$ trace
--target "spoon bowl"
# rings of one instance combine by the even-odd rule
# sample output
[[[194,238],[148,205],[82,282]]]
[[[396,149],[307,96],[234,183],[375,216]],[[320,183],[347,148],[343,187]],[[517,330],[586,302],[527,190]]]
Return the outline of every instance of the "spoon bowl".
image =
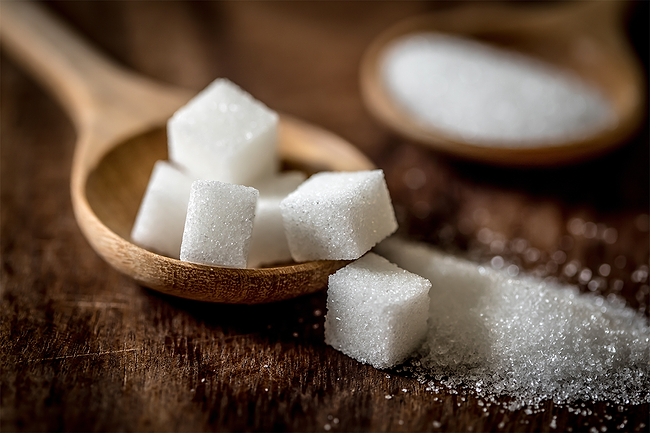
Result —
[[[154,163],[167,157],[166,120],[193,96],[193,92],[153,82],[123,69],[103,57],[87,45],[43,9],[29,2],[5,2],[0,15],[0,34],[4,48],[20,61],[58,97],[70,115],[78,133],[71,174],[71,196],[75,217],[84,235],[94,250],[113,267],[146,287],[171,295],[201,301],[246,304],[274,302],[318,291],[326,286],[328,276],[349,262],[343,261],[315,261],[261,269],[239,269],[192,264],[150,252],[130,242],[130,233]],[[311,173],[322,170],[362,170],[374,168],[373,164],[350,143],[323,129],[286,115],[280,115],[279,152],[285,164]]]
[[[372,42],[363,57],[360,70],[360,81],[363,99],[370,112],[381,122],[397,133],[416,142],[451,155],[475,161],[507,166],[544,166],[571,163],[600,155],[619,146],[636,131],[644,116],[645,108],[645,84],[641,68],[623,35],[621,24],[625,4],[621,2],[597,1],[554,4],[531,4],[475,3],[406,19],[383,32]],[[401,37],[428,32],[445,33],[473,39],[522,53],[573,73],[602,92],[616,115],[617,124],[582,138],[546,144],[519,146],[506,146],[498,142],[471,143],[448,135],[432,126],[421,124],[397,104],[383,83],[382,66],[388,52]]]

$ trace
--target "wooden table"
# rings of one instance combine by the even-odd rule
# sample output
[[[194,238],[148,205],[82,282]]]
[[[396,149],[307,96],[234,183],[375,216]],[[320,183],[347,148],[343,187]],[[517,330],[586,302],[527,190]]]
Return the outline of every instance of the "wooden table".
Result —
[[[324,292],[281,303],[254,307],[204,304],[166,297],[141,287],[116,272],[94,254],[76,226],[69,200],[69,175],[75,132],[58,104],[3,53],[1,66],[2,321],[0,325],[1,395],[0,430],[5,431],[201,431],[205,430],[378,431],[602,431],[648,431],[648,405],[617,407],[605,402],[587,405],[580,414],[547,402],[541,412],[505,411],[495,405],[484,409],[471,394],[433,393],[411,377],[361,364],[323,344],[323,327],[326,296]],[[198,90],[218,76],[228,77],[276,110],[299,116],[333,131],[357,145],[385,171],[403,232],[451,251],[466,253],[482,261],[500,252],[506,260],[539,275],[553,275],[586,290],[621,293],[632,307],[648,310],[648,222],[650,178],[647,123],[625,147],[600,159],[569,167],[533,170],[501,169],[453,160],[403,141],[372,120],[360,100],[357,76],[360,56],[376,34],[399,19],[437,7],[453,7],[424,2],[282,3],[250,2],[52,2],[47,6],[116,60],[148,76]],[[626,28],[648,71],[648,2],[635,3]],[[422,169],[427,183],[419,186],[404,180],[407,170]],[[565,270],[571,261],[578,270],[590,269],[589,280]],[[511,246],[506,254],[490,243],[496,238]],[[602,264],[611,265],[608,276],[597,275]],[[555,251],[564,251],[566,260],[551,260]]]

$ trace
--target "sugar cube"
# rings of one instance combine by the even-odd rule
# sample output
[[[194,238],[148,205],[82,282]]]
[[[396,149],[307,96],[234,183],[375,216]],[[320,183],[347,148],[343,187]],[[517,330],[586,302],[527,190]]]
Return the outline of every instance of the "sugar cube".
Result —
[[[170,159],[184,167],[199,179],[219,180],[225,182],[248,185],[257,178],[270,175],[278,170],[277,133],[278,115],[227,79],[217,79],[173,115],[168,124],[168,143]]]
[[[326,343],[361,362],[370,364],[377,368],[389,368],[403,361],[420,346],[426,336],[429,302],[428,295],[431,284],[428,280],[399,268],[385,259],[373,253],[368,253],[360,259],[341,269],[329,277],[327,297],[327,312],[325,324],[325,339]]]
[[[132,240],[137,244],[147,249],[178,259],[180,252],[181,243],[192,181],[193,179],[173,165],[166,161],[156,161],[149,182],[137,214],[131,234]]]
[[[280,203],[288,194],[296,189],[306,178],[306,174],[296,171],[278,174],[253,185],[259,192],[255,217],[248,261],[248,267],[258,267],[271,264],[292,261],[280,211]]]
[[[280,206],[291,254],[294,260],[299,261],[328,259],[335,260],[353,260],[359,258],[376,244],[397,229],[397,223],[382,169],[354,172],[321,172],[312,176],[281,202]]]
[[[180,260],[203,264],[240,268],[246,267],[255,213],[256,203],[259,193],[254,188],[217,181],[209,180],[197,180],[192,185],[181,247]]]

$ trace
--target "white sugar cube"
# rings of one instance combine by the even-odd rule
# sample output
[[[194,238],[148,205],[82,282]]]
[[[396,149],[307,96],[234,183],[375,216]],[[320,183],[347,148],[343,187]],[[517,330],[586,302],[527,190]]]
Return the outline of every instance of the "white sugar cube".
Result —
[[[302,184],[282,201],[280,205],[291,253],[294,260],[299,261],[328,259],[337,260],[353,260],[359,258],[377,243],[392,233],[397,229],[397,223],[382,169],[353,172],[322,172],[314,175]]]
[[[280,203],[288,194],[296,189],[307,177],[304,173],[295,171],[283,173],[264,180],[253,185],[259,192],[255,217],[248,261],[248,267],[255,267],[292,261],[280,211]]]
[[[209,180],[198,180],[192,184],[181,248],[180,256],[181,260],[191,262],[210,265],[240,268],[246,267],[258,193],[256,189],[244,186]]]
[[[403,361],[420,346],[426,336],[429,301],[428,295],[431,284],[428,280],[399,268],[385,259],[373,253],[369,253],[360,259],[341,269],[329,277],[327,297],[327,312],[325,324],[325,339],[326,343],[361,362],[370,364],[377,368],[389,368]]]
[[[227,79],[217,79],[173,115],[168,124],[168,142],[170,159],[184,167],[200,179],[218,180],[230,183],[248,185],[257,178],[270,175],[278,170],[277,133],[278,115]]]
[[[149,250],[178,259],[180,250],[191,186],[193,179],[171,164],[165,161],[156,161],[151,176],[132,229],[131,236],[133,242]]]

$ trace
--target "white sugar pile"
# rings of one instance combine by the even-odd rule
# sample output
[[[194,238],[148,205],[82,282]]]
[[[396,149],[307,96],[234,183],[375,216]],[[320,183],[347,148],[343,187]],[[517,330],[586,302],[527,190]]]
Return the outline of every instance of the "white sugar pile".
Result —
[[[376,254],[368,253],[360,259],[341,269],[329,277],[325,334],[326,343],[361,362],[368,363],[377,368],[387,368],[405,360],[423,341],[427,333],[428,295],[431,283],[423,278],[399,268]]]
[[[583,138],[602,130],[616,126],[617,121],[611,106],[597,90],[569,72],[526,56],[476,41],[437,33],[423,33],[399,38],[384,56],[382,67],[382,78],[390,95],[400,106],[421,123],[456,138],[478,145],[485,144],[513,147],[535,146]]]
[[[579,293],[575,288],[528,277],[512,278],[501,272],[439,252],[427,246],[390,238],[380,244],[376,250],[392,262],[431,281],[428,339],[408,368],[424,381],[435,379],[449,386],[465,386],[482,395],[506,395],[512,398],[513,407],[538,404],[547,399],[560,403],[570,403],[578,400],[614,402],[618,404],[640,404],[650,402],[650,326],[646,318],[624,305],[623,301]]]
[[[151,177],[131,234],[133,241],[143,247],[185,261],[202,264],[242,268],[285,263],[289,261],[357,259],[396,230],[397,224],[383,172],[379,170],[352,172],[322,172],[303,182],[306,176],[300,172],[280,173],[278,161],[278,115],[227,79],[217,79],[176,112],[168,122],[168,149],[171,162],[159,161]]]

